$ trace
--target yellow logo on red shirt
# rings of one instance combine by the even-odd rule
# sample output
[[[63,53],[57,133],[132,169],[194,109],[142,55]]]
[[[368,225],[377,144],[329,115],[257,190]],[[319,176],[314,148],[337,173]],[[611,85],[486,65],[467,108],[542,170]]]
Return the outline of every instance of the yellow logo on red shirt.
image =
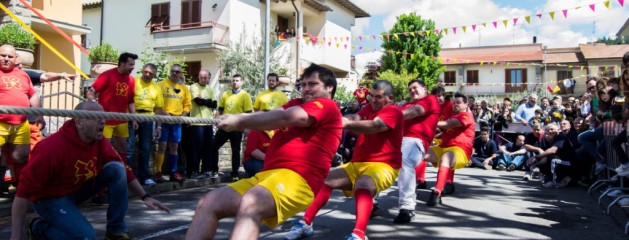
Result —
[[[270,146],[270,143],[263,143],[263,147],[267,147]]]
[[[127,96],[129,86],[125,83],[117,82],[116,85],[116,96]]]
[[[13,89],[11,88],[18,89],[22,89],[22,85],[18,78],[14,76],[2,76],[2,79],[7,89]]]
[[[93,159],[87,161],[77,160],[77,161],[74,166],[76,170],[75,173],[76,181],[73,183],[75,184],[79,183],[81,180],[85,181],[95,176],[95,172],[91,169],[95,169],[95,163],[96,157],[91,158]]]
[[[322,109],[323,108],[323,104],[322,104],[318,101],[314,101],[313,103],[318,107]]]

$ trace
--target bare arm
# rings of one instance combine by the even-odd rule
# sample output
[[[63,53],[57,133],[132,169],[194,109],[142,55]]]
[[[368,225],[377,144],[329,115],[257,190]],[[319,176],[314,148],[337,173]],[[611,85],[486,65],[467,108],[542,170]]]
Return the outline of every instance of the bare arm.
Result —
[[[544,151],[540,154],[535,157],[538,159],[542,159],[542,158],[550,156],[556,153],[558,149],[556,146],[553,146]]]
[[[30,106],[36,108],[41,108],[40,99],[37,93],[34,93],[29,99]]]
[[[510,155],[517,155],[524,154],[528,151],[524,148],[521,149],[510,153]]]
[[[148,207],[152,209],[166,211],[164,212],[170,213],[170,209],[164,205],[159,201],[149,196],[144,199],[143,200],[144,204]],[[146,193],[143,188],[140,184],[137,179],[134,179],[134,180],[128,183],[128,189],[138,196],[143,197],[141,196],[145,196]]]
[[[22,231],[25,219],[26,214],[28,209],[28,200],[24,198],[18,197],[16,196],[13,201],[11,209],[11,237],[10,239],[14,240],[18,240],[22,239]]]
[[[445,129],[450,129],[464,126],[458,119],[454,118],[443,121],[439,121],[437,125],[438,128]]]
[[[251,154],[252,157],[259,160],[265,160],[265,153],[264,153],[260,150],[259,149],[255,149]]]
[[[61,79],[65,79],[67,81],[74,81],[77,76],[78,75],[73,75],[71,74],[69,75],[64,72],[65,73],[57,73],[51,72],[47,72],[43,74],[42,74],[40,78],[40,81],[43,82],[49,82],[56,81]]]
[[[305,127],[311,126],[315,121],[315,119],[310,117],[304,109],[298,106],[294,106],[287,109],[269,111],[267,112],[259,112],[247,114],[227,115],[222,115],[217,118],[221,121],[217,126],[227,131],[242,131],[246,128],[254,130],[266,130],[277,129],[290,126]]]
[[[528,151],[540,153],[544,152],[543,151],[542,149],[528,144],[525,144],[524,147],[525,150]]]
[[[344,117],[343,122],[344,128],[345,128],[353,132],[365,134],[370,134],[382,132],[390,130],[391,128],[385,124],[383,120],[377,117],[372,120],[351,120]]]
[[[422,116],[426,113],[425,109],[421,106],[419,105],[415,105],[415,106],[408,108],[403,111],[404,118],[405,120],[414,118]]]

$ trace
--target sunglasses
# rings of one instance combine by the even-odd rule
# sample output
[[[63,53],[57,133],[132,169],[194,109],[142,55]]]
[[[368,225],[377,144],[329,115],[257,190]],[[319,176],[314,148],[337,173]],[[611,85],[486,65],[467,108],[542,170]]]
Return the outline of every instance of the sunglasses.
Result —
[[[180,74],[181,72],[182,71],[177,71],[174,70],[170,71],[171,73],[176,74]]]

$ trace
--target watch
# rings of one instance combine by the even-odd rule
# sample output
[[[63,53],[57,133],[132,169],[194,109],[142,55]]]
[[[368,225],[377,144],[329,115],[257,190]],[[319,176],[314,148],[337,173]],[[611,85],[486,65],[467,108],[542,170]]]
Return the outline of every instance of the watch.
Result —
[[[148,193],[145,193],[142,197],[141,195],[141,200],[143,201],[147,200],[145,199],[151,197],[152,196]]]

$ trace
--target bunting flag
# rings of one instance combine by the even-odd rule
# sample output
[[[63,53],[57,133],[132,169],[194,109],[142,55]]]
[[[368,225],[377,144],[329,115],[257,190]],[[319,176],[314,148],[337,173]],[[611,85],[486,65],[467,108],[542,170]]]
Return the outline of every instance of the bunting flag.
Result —
[[[535,15],[541,19],[542,18],[542,14],[540,13],[541,14],[537,14]]]
[[[547,90],[551,93],[553,93],[553,90],[550,85],[547,85]]]
[[[554,19],[555,12],[549,12],[549,14],[551,18],[551,20],[555,20]]]
[[[592,11],[595,12],[595,4],[590,4],[589,6]]]
[[[495,21],[494,20],[493,25],[496,29],[497,27],[497,22]]]
[[[603,3],[605,7],[609,9],[610,7],[610,1],[604,1]]]
[[[475,32],[476,28],[476,26],[474,23],[472,26],[473,31]]]
[[[503,20],[503,23],[506,29],[508,22],[508,20]]]
[[[518,18],[514,18],[513,21],[513,25],[515,26],[518,20]]]
[[[462,26],[462,29],[465,34],[466,30],[467,26]]]
[[[565,18],[567,18],[568,9],[563,9],[562,12]]]
[[[525,19],[528,24],[530,24],[530,19],[531,17],[530,16],[526,16]]]
[[[414,32],[410,32],[410,35],[413,37],[415,37],[415,33]]]
[[[457,27],[453,27],[452,30],[453,28],[453,34],[456,34]]]
[[[486,23],[482,23],[483,27],[487,27]]]
[[[624,0],[618,0],[619,3],[621,7],[624,7]]]
[[[446,36],[448,33],[448,29],[446,28],[444,30],[443,28],[443,32],[445,33]]]
[[[557,93],[562,90],[561,89],[557,84],[557,86],[555,86],[555,89],[554,87],[552,93]]]

